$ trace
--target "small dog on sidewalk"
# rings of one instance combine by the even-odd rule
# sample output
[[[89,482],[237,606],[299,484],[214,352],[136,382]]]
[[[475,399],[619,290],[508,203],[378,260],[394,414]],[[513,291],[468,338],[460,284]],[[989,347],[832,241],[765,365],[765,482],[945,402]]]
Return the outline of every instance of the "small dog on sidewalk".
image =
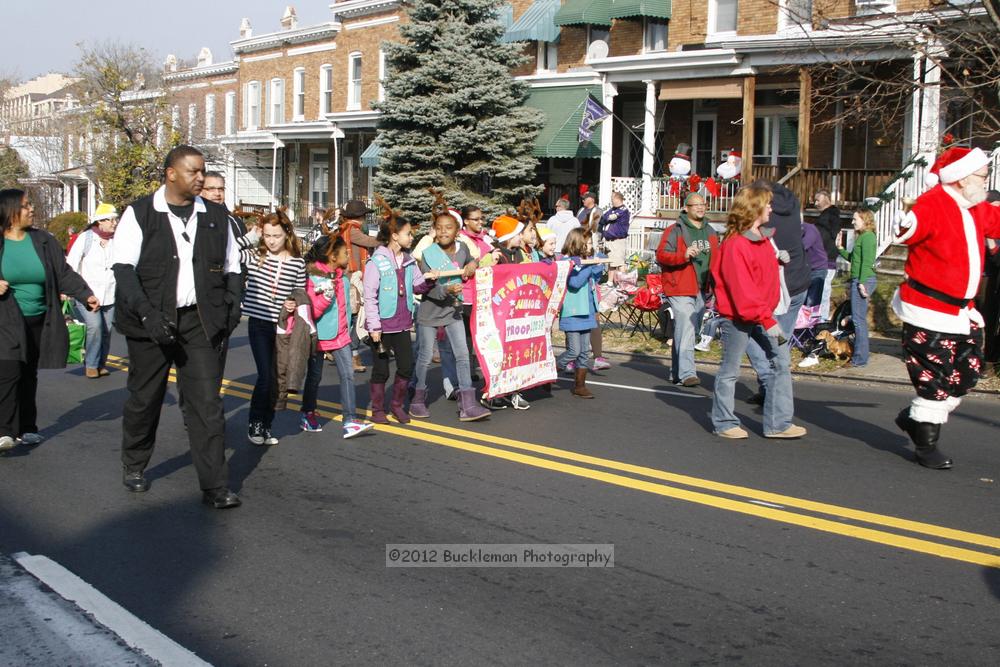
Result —
[[[825,343],[827,351],[832,354],[839,360],[845,360],[850,359],[853,353],[853,347],[848,339],[838,340],[828,329],[820,332],[816,335],[816,339]]]

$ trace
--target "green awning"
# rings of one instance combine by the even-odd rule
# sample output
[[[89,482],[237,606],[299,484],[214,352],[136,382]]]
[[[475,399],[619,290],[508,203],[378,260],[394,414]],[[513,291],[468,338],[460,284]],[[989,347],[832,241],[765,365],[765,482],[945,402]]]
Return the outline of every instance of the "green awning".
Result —
[[[559,26],[570,25],[594,25],[610,27],[611,23],[610,11],[611,7],[611,0],[566,0],[555,16],[554,24]]]
[[[504,4],[497,8],[497,18],[505,30],[509,29],[513,23],[513,8],[511,4]]]
[[[536,88],[531,90],[525,106],[541,110],[545,115],[545,123],[536,140],[533,153],[535,157],[550,158],[599,158],[601,150],[601,132],[599,128],[595,129],[592,141],[586,144],[580,144],[578,140],[578,130],[583,117],[584,103],[589,92],[599,100],[603,99],[600,86],[564,86],[566,87]],[[603,122],[611,122],[610,118]]]
[[[380,148],[377,141],[373,141],[363,152],[360,157],[361,166],[365,168],[375,168],[379,167],[380,157]]]
[[[554,22],[554,18],[560,7],[560,0],[536,0],[510,27],[501,39],[502,42],[536,41],[543,42],[554,42],[558,40],[560,29]]]
[[[611,0],[610,18],[620,18],[643,17],[662,19],[671,19],[671,0]]]

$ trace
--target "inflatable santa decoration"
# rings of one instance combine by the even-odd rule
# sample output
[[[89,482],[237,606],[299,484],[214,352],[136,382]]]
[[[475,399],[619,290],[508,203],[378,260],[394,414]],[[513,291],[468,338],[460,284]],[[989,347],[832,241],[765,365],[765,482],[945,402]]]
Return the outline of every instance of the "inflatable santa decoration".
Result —
[[[985,203],[990,158],[980,149],[954,147],[946,150],[931,168],[940,183],[921,195],[898,225],[895,241],[908,247],[904,281],[894,295],[892,307],[903,323],[903,355],[916,398],[896,416],[896,425],[910,436],[915,445],[917,461],[927,468],[944,469],[952,467],[952,461],[937,448],[941,427],[961,402],[961,398],[976,385],[982,370],[983,319],[974,303],[984,265],[985,237],[1000,238],[1000,209]]]

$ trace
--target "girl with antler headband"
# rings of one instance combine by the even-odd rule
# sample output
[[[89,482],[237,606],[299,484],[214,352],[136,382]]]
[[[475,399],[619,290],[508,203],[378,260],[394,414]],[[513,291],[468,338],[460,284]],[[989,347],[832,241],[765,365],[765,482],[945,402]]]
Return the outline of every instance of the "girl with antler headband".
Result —
[[[386,384],[389,377],[389,349],[394,353],[397,368],[391,395],[391,413],[401,424],[411,421],[404,407],[409,382],[414,370],[413,349],[410,334],[414,324],[415,295],[426,293],[433,285],[438,273],[433,271],[422,274],[416,262],[408,252],[413,238],[411,224],[388,206],[380,197],[376,196],[376,201],[383,210],[383,218],[377,238],[381,245],[375,250],[364,269],[364,294],[365,326],[370,335],[374,360],[370,389],[372,422],[384,424],[389,423],[385,411]]]
[[[248,339],[257,369],[257,378],[253,392],[249,412],[248,438],[254,445],[277,445],[279,440],[270,433],[278,390],[276,366],[276,337],[279,318],[295,310],[295,301],[289,297],[293,290],[306,288],[306,267],[293,226],[282,208],[266,216],[261,220],[261,238],[258,247],[243,251],[241,260],[247,266],[247,279],[242,309],[248,317]]]

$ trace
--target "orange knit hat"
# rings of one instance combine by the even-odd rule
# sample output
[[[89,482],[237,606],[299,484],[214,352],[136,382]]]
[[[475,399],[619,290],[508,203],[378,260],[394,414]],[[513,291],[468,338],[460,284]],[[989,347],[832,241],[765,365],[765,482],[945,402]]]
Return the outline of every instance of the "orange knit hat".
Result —
[[[493,235],[498,242],[504,242],[512,238],[518,234],[523,230],[524,226],[519,220],[507,215],[502,215],[493,221],[491,226]]]

